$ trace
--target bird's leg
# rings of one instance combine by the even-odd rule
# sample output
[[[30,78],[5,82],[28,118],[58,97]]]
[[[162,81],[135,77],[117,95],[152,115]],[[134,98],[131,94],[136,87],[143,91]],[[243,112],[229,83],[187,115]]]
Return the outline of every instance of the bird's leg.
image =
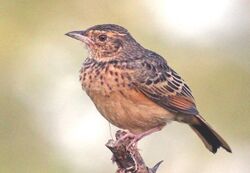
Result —
[[[120,130],[119,132],[121,133],[116,133],[116,140],[117,138],[116,144],[117,144],[122,141],[126,139],[126,138],[130,138],[133,139],[137,136],[136,135],[127,130],[123,130],[123,131]]]
[[[135,143],[136,143],[140,140],[146,136],[147,136],[155,132],[157,132],[161,130],[162,130],[163,127],[161,126],[157,126],[159,127],[155,127],[149,130],[136,135],[135,136],[134,141],[135,139]]]
[[[146,136],[147,136],[155,132],[159,131],[164,127],[162,126],[158,126],[146,131],[139,134],[134,134],[128,131],[123,131],[125,134],[119,138],[118,139],[116,142],[116,144],[117,144],[126,139],[129,138],[131,139],[129,145],[127,145],[127,148],[129,148],[136,145],[138,141],[145,137]]]
[[[129,147],[133,146],[131,145],[136,145],[138,141],[147,136],[155,132],[157,132],[161,130],[162,130],[163,127],[161,126],[157,126],[159,127],[155,127],[151,129],[136,135],[134,135],[134,137],[131,142],[128,146]]]

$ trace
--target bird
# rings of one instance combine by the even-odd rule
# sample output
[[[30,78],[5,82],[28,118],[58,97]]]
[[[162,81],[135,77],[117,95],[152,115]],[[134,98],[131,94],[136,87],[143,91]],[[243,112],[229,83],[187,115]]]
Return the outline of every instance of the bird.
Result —
[[[83,42],[88,52],[88,56],[85,59],[80,70],[80,81],[83,89],[91,99],[102,116],[115,126],[129,131],[129,136],[134,138],[136,142],[145,136],[161,130],[168,123],[174,121],[180,122],[189,125],[202,141],[207,149],[213,153],[216,153],[218,148],[222,147],[229,152],[233,152],[227,143],[206,121],[200,114],[198,110],[190,88],[177,72],[172,69],[164,58],[155,52],[145,48],[139,43],[135,39],[124,27],[114,24],[101,24],[89,27],[85,30],[73,31],[66,33],[65,35]]]

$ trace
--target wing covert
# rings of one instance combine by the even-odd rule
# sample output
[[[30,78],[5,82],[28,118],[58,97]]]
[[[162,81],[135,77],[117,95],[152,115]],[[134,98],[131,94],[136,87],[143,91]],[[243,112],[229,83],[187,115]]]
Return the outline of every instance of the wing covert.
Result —
[[[168,66],[166,61],[159,55],[153,52],[149,52],[146,58],[143,58],[143,62],[139,62],[140,64],[138,70],[137,76],[134,84],[136,88],[150,99],[159,105],[166,109],[176,113],[180,113],[196,115],[198,112],[196,108],[195,102],[190,89],[181,77],[172,69]]]

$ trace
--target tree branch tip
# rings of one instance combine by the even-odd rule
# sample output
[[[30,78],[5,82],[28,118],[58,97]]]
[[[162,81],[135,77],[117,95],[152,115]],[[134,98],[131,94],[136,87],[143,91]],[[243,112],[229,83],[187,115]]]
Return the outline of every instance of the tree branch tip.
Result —
[[[159,161],[153,168],[149,168],[149,173],[156,173],[156,172],[161,164],[162,162],[163,164],[163,160]]]

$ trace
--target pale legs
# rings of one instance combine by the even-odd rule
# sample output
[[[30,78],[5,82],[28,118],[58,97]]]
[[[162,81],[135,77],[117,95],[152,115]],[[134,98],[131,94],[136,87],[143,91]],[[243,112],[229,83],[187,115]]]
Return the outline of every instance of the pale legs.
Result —
[[[124,135],[116,141],[116,144],[126,139],[126,138],[130,138],[132,139],[129,145],[128,144],[128,148],[132,146],[137,144],[137,142],[146,136],[147,136],[155,132],[157,132],[161,130],[162,130],[163,126],[158,126],[160,127],[156,127],[149,130],[141,133],[139,134],[134,134],[128,131],[125,131],[126,134]]]

